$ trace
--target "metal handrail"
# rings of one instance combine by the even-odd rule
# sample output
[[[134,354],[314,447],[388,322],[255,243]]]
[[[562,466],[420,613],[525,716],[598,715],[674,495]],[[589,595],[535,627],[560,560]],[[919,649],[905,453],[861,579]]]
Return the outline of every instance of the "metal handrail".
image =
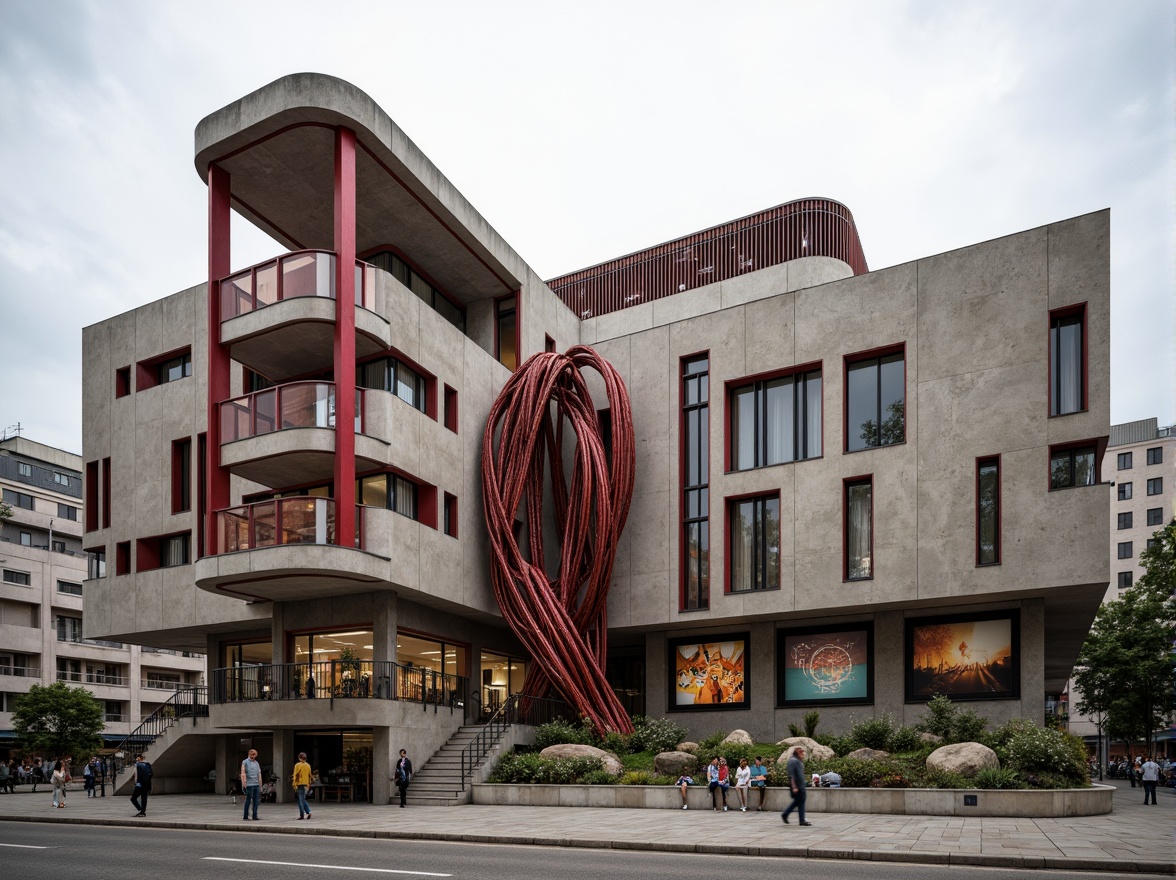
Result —
[[[509,696],[488,719],[481,730],[463,750],[461,764],[461,784],[464,790],[466,780],[484,761],[486,756],[498,741],[502,733],[513,724],[524,724],[535,726],[558,719],[567,719],[575,715],[574,707],[561,700],[531,697],[516,693]]]
[[[153,711],[129,734],[119,744],[116,751],[125,753],[143,751],[157,738],[181,719],[191,717],[194,726],[199,718],[208,716],[208,688],[204,686],[191,686],[177,692]]]
[[[469,678],[450,673],[444,673],[424,667],[403,665],[388,661],[352,660],[332,660],[300,663],[245,665],[212,670],[212,701],[218,704],[244,702],[326,699],[332,702],[336,699],[382,699],[421,704],[424,712],[432,705],[435,714],[441,708],[464,711],[469,696]]]

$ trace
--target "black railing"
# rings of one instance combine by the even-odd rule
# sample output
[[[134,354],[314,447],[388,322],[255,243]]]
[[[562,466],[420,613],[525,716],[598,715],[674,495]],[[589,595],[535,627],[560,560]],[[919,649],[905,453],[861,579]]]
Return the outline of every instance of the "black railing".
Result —
[[[303,663],[241,666],[217,669],[212,672],[212,701],[219,704],[228,703],[277,700],[352,699],[380,699],[419,703],[426,709],[431,705],[435,712],[440,708],[464,711],[469,695],[469,678],[416,666],[405,666],[389,661],[333,660]]]
[[[462,769],[461,782],[464,790],[466,780],[485,760],[488,753],[497,743],[503,733],[513,724],[523,724],[536,726],[557,720],[578,721],[578,715],[574,708],[562,700],[530,697],[519,694],[512,694],[499,707],[484,724],[482,729],[462,752]]]
[[[145,752],[154,740],[179,721],[190,717],[194,726],[199,718],[208,718],[208,689],[204,685],[182,689],[178,691],[143,720],[119,745],[116,751],[123,752],[126,757],[131,758],[139,752]]]

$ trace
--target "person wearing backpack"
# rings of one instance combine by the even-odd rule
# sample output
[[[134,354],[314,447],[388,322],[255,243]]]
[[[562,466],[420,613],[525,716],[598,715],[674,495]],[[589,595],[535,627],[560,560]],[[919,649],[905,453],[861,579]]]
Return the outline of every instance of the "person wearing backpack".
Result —
[[[130,799],[137,812],[135,817],[146,817],[148,797],[151,792],[153,771],[150,763],[145,760],[143,754],[137,754],[134,767],[135,779],[134,791]]]

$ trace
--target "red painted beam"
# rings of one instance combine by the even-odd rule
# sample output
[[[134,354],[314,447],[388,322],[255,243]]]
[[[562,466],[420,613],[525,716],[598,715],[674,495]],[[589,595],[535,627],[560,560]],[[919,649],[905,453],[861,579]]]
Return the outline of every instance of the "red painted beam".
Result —
[[[207,477],[205,510],[201,513],[206,517],[204,555],[214,555],[219,551],[215,512],[229,506],[229,471],[220,465],[220,424],[218,410],[219,402],[230,397],[230,355],[227,347],[221,344],[221,311],[220,280],[231,273],[230,201],[231,195],[231,180],[228,172],[213,162],[208,169],[208,327],[207,438],[206,447],[207,461],[205,470]]]
[[[355,380],[356,358],[355,323],[356,202],[356,136],[354,131],[341,127],[336,130],[334,174],[334,228],[336,317],[334,335],[335,430],[334,488],[336,503],[336,541],[340,546],[353,547],[355,539]]]

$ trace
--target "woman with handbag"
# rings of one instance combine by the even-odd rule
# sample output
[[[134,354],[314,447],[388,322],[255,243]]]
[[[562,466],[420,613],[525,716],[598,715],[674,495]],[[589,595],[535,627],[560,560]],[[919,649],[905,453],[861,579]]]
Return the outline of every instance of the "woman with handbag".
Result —
[[[58,760],[54,766],[51,776],[51,781],[53,793],[52,805],[56,808],[65,808],[65,798],[66,774],[63,761]]]

